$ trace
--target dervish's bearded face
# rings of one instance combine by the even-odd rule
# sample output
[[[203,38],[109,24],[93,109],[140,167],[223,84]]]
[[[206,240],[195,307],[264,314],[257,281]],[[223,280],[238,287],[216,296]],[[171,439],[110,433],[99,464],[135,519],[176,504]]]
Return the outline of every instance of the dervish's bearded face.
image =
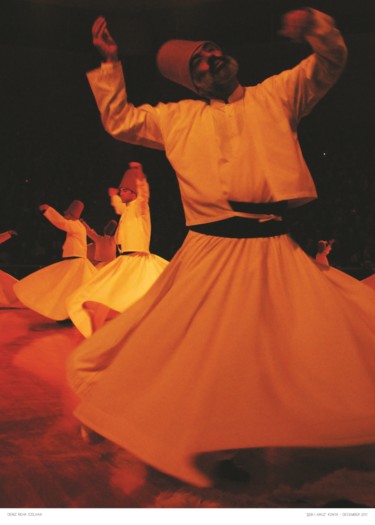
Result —
[[[131,202],[137,198],[137,194],[132,190],[128,188],[124,187],[120,187],[119,190],[119,195],[123,203],[127,204]]]
[[[227,98],[234,90],[238,83],[237,79],[238,67],[237,61],[233,58],[222,53],[221,49],[210,43],[205,43],[195,51],[190,61],[190,70],[192,79],[197,89],[198,93],[209,98]]]

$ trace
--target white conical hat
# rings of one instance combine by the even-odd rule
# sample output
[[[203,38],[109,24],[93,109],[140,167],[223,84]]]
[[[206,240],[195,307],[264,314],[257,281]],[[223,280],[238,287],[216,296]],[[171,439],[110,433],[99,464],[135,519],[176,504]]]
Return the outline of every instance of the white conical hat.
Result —
[[[129,162],[128,169],[124,172],[119,188],[127,188],[137,194],[137,179],[144,177],[142,164],[138,162]]]
[[[164,43],[160,48],[157,54],[157,63],[160,73],[168,79],[186,87],[191,90],[197,93],[197,91],[192,80],[190,70],[190,61],[193,54],[200,46],[207,43],[211,43],[217,47],[217,45],[209,41],[194,41],[173,39]]]
[[[65,211],[64,214],[68,214],[72,216],[76,219],[79,219],[84,208],[84,203],[78,200],[75,200],[71,202],[71,203]]]

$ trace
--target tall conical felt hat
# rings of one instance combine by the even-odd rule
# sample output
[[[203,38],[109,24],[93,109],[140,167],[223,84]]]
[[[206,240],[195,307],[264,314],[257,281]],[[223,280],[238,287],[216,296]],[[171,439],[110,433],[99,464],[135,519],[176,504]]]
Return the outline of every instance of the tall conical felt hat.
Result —
[[[160,73],[168,79],[186,87],[191,90],[197,93],[197,91],[193,83],[190,71],[190,61],[193,54],[201,45],[208,43],[218,46],[209,41],[194,41],[173,39],[164,43],[160,48],[157,54],[157,63]]]
[[[75,200],[71,202],[71,203],[68,207],[64,212],[64,216],[68,214],[72,216],[76,219],[79,219],[84,208],[84,203],[78,200]]]
[[[128,169],[124,173],[119,188],[125,188],[129,189],[135,193],[137,193],[137,179],[144,177],[142,164],[138,162],[130,162]]]
[[[106,235],[113,236],[117,228],[118,223],[114,220],[110,220],[105,226],[103,230],[104,234]]]

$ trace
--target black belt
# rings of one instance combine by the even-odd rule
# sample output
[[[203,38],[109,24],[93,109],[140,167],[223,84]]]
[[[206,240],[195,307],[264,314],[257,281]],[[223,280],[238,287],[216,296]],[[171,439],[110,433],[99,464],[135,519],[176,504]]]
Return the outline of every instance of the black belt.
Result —
[[[193,231],[203,234],[213,236],[231,238],[254,238],[278,236],[288,233],[288,224],[284,221],[270,220],[262,222],[256,219],[237,217],[232,217],[224,220],[209,223],[189,226],[188,228]]]
[[[117,255],[121,256],[123,255],[127,255],[137,253],[134,251],[124,251],[123,253],[121,249],[122,247],[121,243],[116,245]]]
[[[282,201],[263,203],[244,202],[236,201],[228,201],[229,204],[234,211],[241,212],[257,214],[271,214],[280,216],[284,215],[287,209],[287,201]]]
[[[70,256],[68,257],[63,257],[62,260],[67,260],[74,259],[83,258],[79,256]]]

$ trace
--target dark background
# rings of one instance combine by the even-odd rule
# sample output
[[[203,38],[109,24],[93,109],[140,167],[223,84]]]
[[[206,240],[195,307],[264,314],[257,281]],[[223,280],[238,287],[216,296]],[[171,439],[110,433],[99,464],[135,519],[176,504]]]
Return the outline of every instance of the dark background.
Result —
[[[13,0],[3,7],[0,25],[0,98],[1,102],[0,211],[0,233],[12,228],[20,234],[0,247],[0,266],[18,277],[59,258],[64,235],[41,216],[37,206],[44,202],[62,212],[74,198],[85,202],[84,219],[100,233],[108,220],[115,217],[107,195],[107,187],[118,185],[128,162],[135,160],[143,163],[151,188],[151,210],[153,226],[152,251],[169,259],[179,247],[186,233],[178,188],[173,172],[163,153],[115,141],[104,132],[95,103],[85,76],[86,71],[99,66],[99,57],[91,42],[91,25],[99,14],[106,16],[111,32],[119,44],[125,70],[130,100],[136,104],[192,98],[193,94],[161,77],[155,67],[155,55],[160,45],[169,38],[212,39],[240,61],[240,82],[250,85],[295,64],[309,53],[309,47],[288,42],[277,34],[282,13],[302,6],[298,2],[274,0],[154,0],[57,0],[23,1]],[[331,263],[358,277],[369,275],[375,265],[374,220],[375,177],[374,168],[374,58],[375,41],[373,0],[312,1],[307,4],[333,16],[344,35],[349,49],[348,65],[340,80],[300,126],[299,135],[304,154],[318,188],[319,200],[291,213],[292,234],[309,254],[314,254],[317,240],[335,238],[336,242],[331,257]]]

